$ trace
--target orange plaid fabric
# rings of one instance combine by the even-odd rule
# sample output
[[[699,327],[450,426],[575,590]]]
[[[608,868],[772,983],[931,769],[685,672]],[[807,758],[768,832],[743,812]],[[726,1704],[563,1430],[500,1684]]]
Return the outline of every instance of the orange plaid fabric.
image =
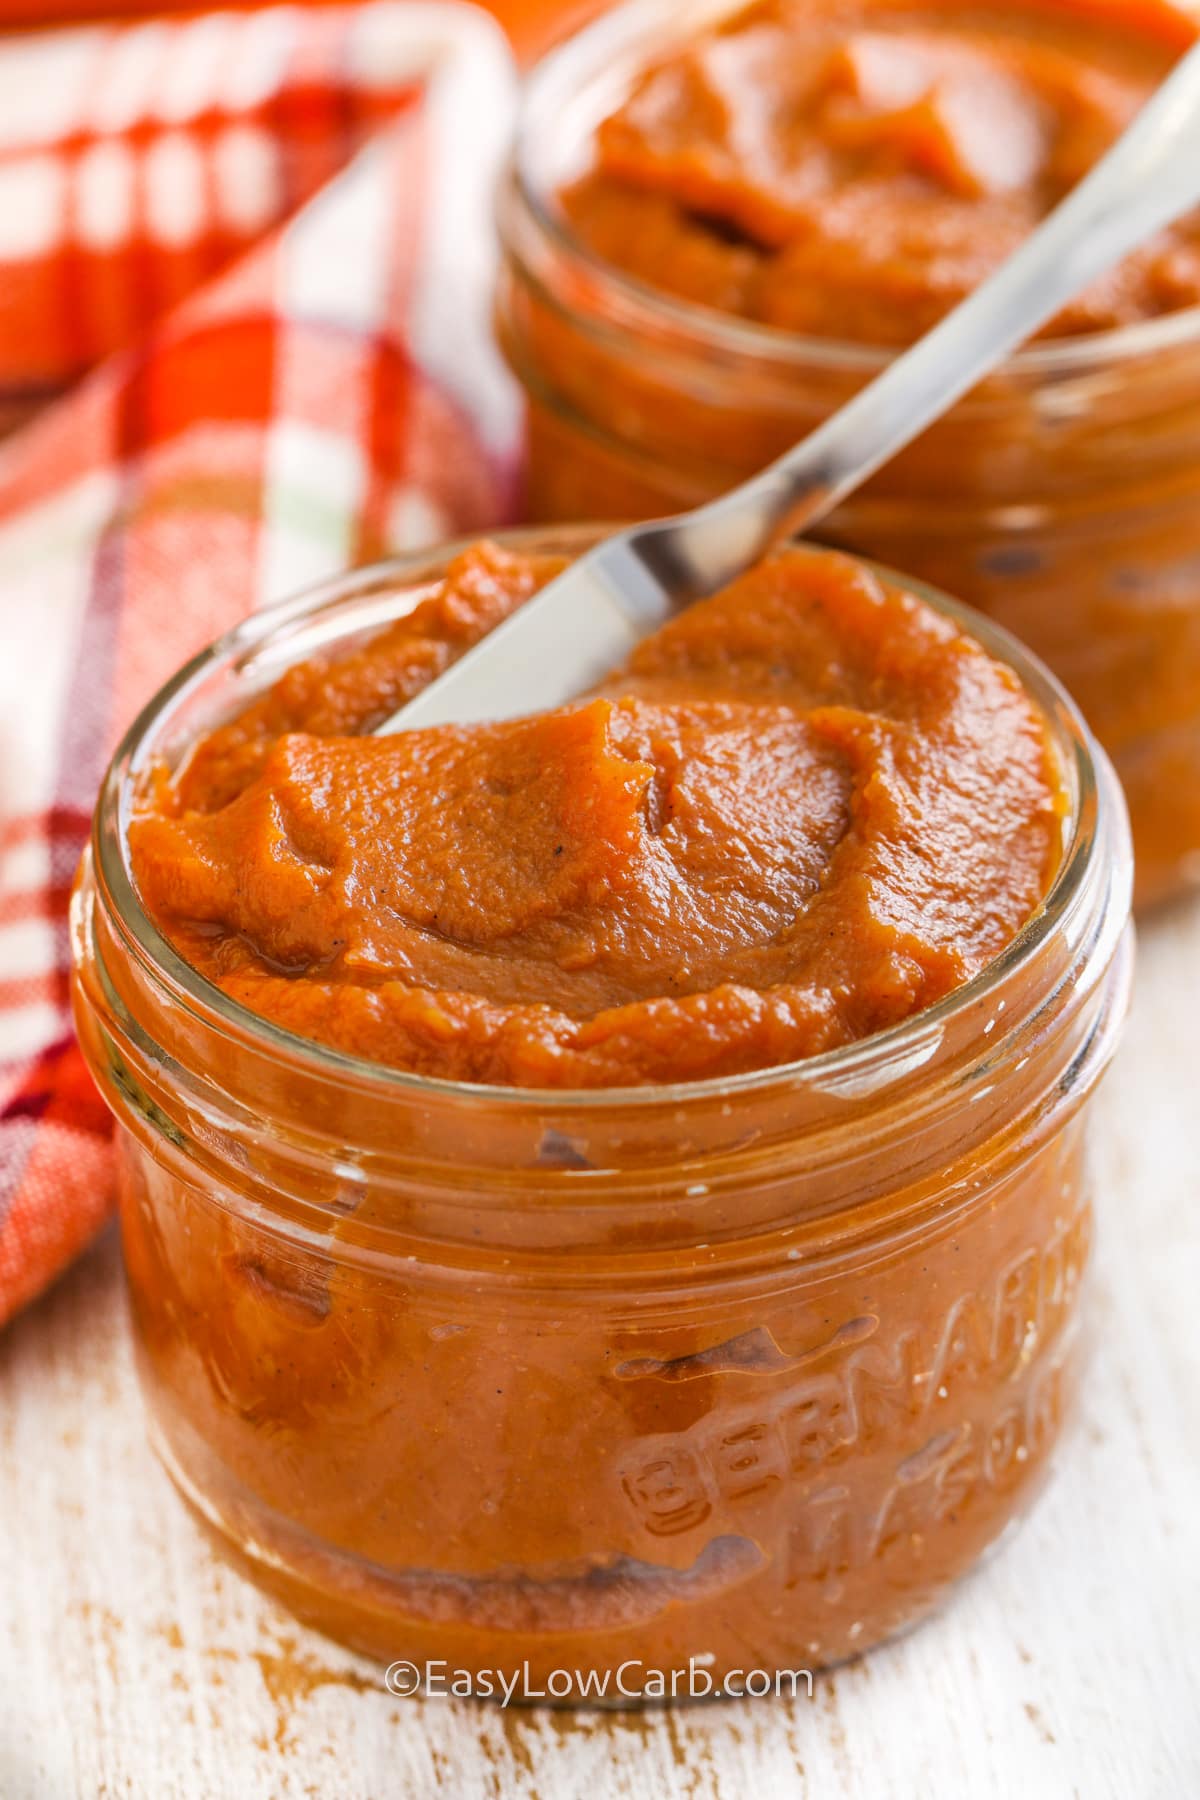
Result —
[[[179,662],[250,609],[364,559],[504,518],[511,488],[515,406],[487,332],[490,185],[509,122],[513,75],[500,36],[482,15],[454,5],[379,0],[325,11],[277,10],[0,39],[0,420],[27,420],[0,445],[0,1320],[40,1290],[92,1235],[111,1207],[109,1126],[72,1041],[68,1006],[67,900],[102,771],[124,724]]]

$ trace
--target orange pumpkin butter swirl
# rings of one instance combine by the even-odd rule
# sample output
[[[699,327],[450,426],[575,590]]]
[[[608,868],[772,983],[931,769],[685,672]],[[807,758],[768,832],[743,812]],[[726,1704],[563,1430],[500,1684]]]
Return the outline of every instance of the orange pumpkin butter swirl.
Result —
[[[483,544],[463,554],[417,609],[352,654],[305,663],[197,747],[174,778],[159,772],[130,830],[135,879],[151,915],[189,961],[233,999],[292,1032],[374,1061],[436,1077],[521,1086],[602,1087],[723,1076],[801,1059],[897,1024],[964,984],[1009,942],[1043,898],[1057,863],[1064,801],[1042,717],[1013,674],[926,602],[851,559],[791,548],[654,634],[597,692],[568,707],[496,724],[442,727],[374,738],[371,729],[544,582],[560,566]]]
[[[641,71],[625,103],[598,127],[592,167],[560,197],[573,227],[594,251],[658,289],[797,333],[885,345],[911,343],[986,278],[1112,145],[1171,66],[1185,28],[1179,15],[1103,4],[909,5],[893,0],[758,0]],[[1194,217],[1158,235],[1064,308],[1046,330],[1056,336],[1111,329],[1200,302],[1200,223]]]

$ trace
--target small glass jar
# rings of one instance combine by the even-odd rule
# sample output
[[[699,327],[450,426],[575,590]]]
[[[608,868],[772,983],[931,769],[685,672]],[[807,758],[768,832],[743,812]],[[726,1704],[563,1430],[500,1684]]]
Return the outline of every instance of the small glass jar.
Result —
[[[1133,817],[1139,905],[1200,882],[1200,308],[1117,332],[1037,344],[1016,357],[831,517],[816,535],[917,575],[982,609],[1033,648],[1066,684],[1117,766]],[[527,395],[530,439],[527,511],[536,520],[647,517],[691,506],[743,480],[813,429],[882,368],[888,353],[861,345],[801,337],[672,299],[599,259],[571,230],[555,197],[586,164],[594,127],[618,105],[635,73],[709,18],[732,10],[729,0],[681,9],[670,0],[636,0],[585,31],[545,61],[531,80],[501,206],[503,260],[496,307],[500,342]],[[1167,5],[1154,15],[1185,44],[1196,23]]]
[[[466,1670],[482,1693],[490,1671],[528,1671],[523,1696],[620,1701],[671,1693],[738,1691],[739,1670],[810,1670],[866,1648],[926,1613],[1028,1504],[1045,1474],[1081,1369],[1080,1302],[1092,1228],[1085,1147],[1088,1101],[1113,1051],[1129,988],[1130,851],[1120,788],[1069,701],[1016,644],[945,599],[928,595],[1012,666],[1046,713],[1068,796],[1062,867],[1044,904],[1007,950],[962,990],[898,1028],[809,1061],[715,1082],[578,1093],[457,1085],[367,1064],[292,1036],[242,1009],[184,964],[142,911],[127,861],[127,824],[137,783],[295,661],[360,635],[422,598],[450,551],[370,569],[248,622],[199,657],[151,702],[123,742],[106,779],[73,908],[77,1024],[87,1060],[118,1122],[121,1219],[141,1374],[155,1446],[182,1492],[228,1553],[307,1621],[373,1657]],[[527,549],[578,552],[589,533],[508,534]]]

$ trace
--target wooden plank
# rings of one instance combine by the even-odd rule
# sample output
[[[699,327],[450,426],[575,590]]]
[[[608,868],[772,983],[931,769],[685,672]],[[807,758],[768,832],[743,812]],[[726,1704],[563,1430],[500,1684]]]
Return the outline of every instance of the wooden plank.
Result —
[[[177,1800],[330,1795],[349,1800],[396,1794],[685,1800],[756,1793],[870,1800],[889,1795],[1169,1797],[1200,1793],[1200,1468],[1200,1094],[1200,909],[1183,907],[1145,932],[1134,1019],[1118,1065],[1098,1100],[1097,1158],[1101,1213],[1095,1357],[1084,1410],[1053,1485],[1025,1529],[925,1628],[816,1684],[815,1696],[616,1716],[519,1711],[448,1700],[396,1700],[381,1689],[378,1672],[301,1629],[210,1556],[144,1443],[116,1247],[110,1238],[0,1340],[0,1800],[132,1795]]]

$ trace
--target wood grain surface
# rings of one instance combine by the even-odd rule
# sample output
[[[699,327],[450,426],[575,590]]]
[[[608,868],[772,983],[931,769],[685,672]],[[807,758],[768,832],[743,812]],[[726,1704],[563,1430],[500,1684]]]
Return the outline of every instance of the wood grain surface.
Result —
[[[384,1691],[378,1672],[300,1628],[212,1557],[145,1446],[116,1243],[109,1237],[44,1301],[0,1337],[0,1800],[132,1795],[174,1800],[430,1795],[651,1800],[714,1796],[921,1796],[1191,1800],[1200,1783],[1200,905],[1161,918],[1144,932],[1135,1011],[1119,1062],[1096,1103],[1100,1219],[1094,1360],[1084,1408],[1051,1487],[1025,1528],[920,1631],[816,1683],[813,1697],[608,1715],[512,1709],[452,1700],[398,1700]]]

